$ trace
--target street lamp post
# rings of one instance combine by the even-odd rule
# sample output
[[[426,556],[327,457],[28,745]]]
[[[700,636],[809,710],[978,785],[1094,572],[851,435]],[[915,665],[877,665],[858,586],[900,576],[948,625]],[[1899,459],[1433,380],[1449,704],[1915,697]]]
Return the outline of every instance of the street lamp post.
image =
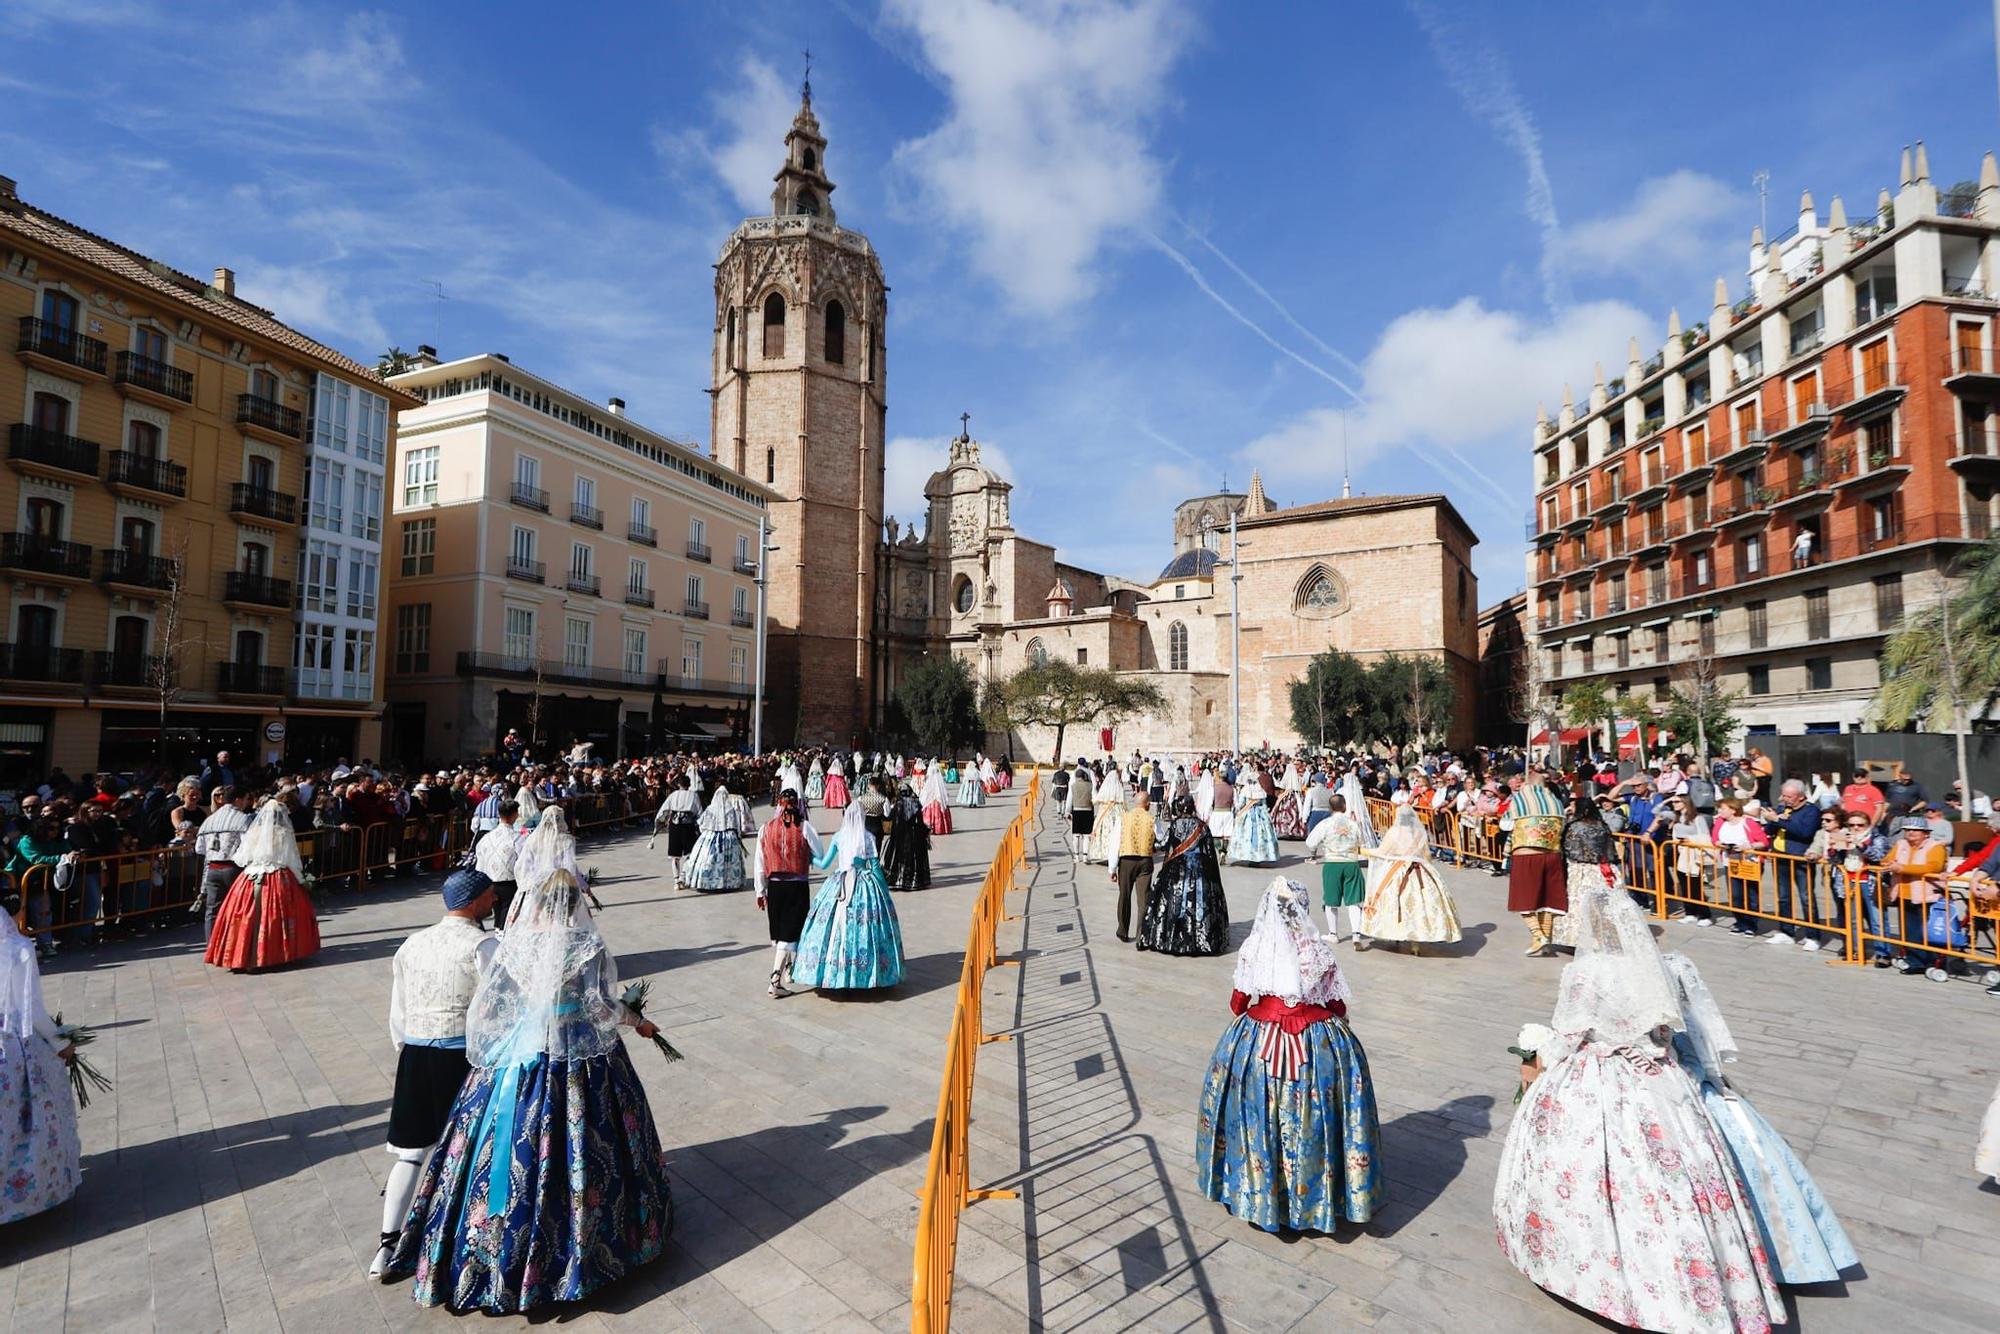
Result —
[[[760,515],[759,520],[757,568],[755,583],[757,599],[757,658],[752,714],[753,720],[752,757],[761,755],[763,712],[766,680],[767,606],[767,578],[768,554],[778,549],[776,545],[768,542],[768,516]]]

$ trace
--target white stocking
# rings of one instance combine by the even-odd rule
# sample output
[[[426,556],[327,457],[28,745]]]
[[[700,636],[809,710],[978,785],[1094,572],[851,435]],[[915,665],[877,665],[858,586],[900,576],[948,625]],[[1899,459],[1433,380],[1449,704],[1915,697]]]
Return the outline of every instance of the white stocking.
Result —
[[[401,1148],[392,1145],[389,1150],[393,1160],[385,1188],[381,1230],[384,1234],[401,1233],[417,1188],[422,1166],[427,1150]]]
[[[1339,934],[1337,915],[1339,910],[1334,905],[1324,905],[1324,914],[1326,925],[1326,934],[1338,940]]]
[[[1350,925],[1351,932],[1357,937],[1362,934],[1362,907],[1358,905],[1348,905],[1346,909]]]
[[[773,972],[781,975],[786,965],[788,956],[790,952],[790,945],[785,942],[773,942]]]

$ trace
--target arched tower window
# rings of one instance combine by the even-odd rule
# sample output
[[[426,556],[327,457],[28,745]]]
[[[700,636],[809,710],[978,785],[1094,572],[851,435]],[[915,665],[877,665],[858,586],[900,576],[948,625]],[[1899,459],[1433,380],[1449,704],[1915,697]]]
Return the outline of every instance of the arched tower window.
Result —
[[[1037,637],[1030,640],[1026,650],[1026,660],[1030,666],[1043,666],[1048,660],[1048,652],[1041,638]]]
[[[1324,565],[1315,564],[1306,573],[1295,587],[1294,606],[1299,615],[1311,618],[1327,618],[1343,610],[1345,594],[1342,586]]]
[[[828,303],[825,310],[824,329],[824,356],[829,363],[845,364],[845,312],[841,303],[836,300]]]
[[[767,298],[763,307],[763,356],[767,359],[779,359],[785,355],[785,331],[786,311],[784,299],[779,293],[773,292]]]
[[[1176,620],[1170,625],[1168,634],[1169,652],[1169,669],[1173,671],[1187,671],[1189,666],[1188,643],[1188,632],[1185,623]]]
[[[817,216],[820,212],[820,206],[816,194],[808,189],[801,189],[796,196],[796,208],[798,215]]]
[[[734,368],[736,364],[737,314],[733,305],[728,312],[726,327],[726,338],[724,348],[724,368]]]
[[[814,171],[817,167],[817,160],[815,150],[809,146],[802,146],[801,153],[801,167],[807,171]]]

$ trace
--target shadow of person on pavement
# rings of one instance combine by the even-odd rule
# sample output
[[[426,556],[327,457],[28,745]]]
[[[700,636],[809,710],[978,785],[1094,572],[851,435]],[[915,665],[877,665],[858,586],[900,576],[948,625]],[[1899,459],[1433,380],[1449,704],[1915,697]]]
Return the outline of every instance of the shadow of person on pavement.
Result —
[[[1389,1183],[1388,1200],[1364,1230],[1376,1237],[1390,1237],[1423,1213],[1463,1171],[1467,1161],[1467,1141],[1486,1138],[1490,1131],[1494,1098],[1488,1094],[1460,1097],[1431,1110],[1410,1112],[1380,1126],[1382,1164]]]

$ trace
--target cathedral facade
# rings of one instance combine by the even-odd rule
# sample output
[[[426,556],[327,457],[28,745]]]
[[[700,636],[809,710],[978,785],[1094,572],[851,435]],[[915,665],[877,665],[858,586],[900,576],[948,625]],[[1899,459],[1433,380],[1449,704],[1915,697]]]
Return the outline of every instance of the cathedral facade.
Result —
[[[986,467],[968,431],[951,442],[945,467],[927,481],[925,525],[904,528],[883,512],[888,293],[880,262],[866,237],[836,225],[822,134],[806,87],[774,182],[772,216],[747,220],[729,237],[716,268],[711,451],[721,463],[774,489],[767,569],[766,742],[891,744],[894,690],[910,662],[943,651],[965,660],[981,683],[998,681],[1046,657],[1143,676],[1160,686],[1170,706],[1158,716],[1129,720],[1117,730],[1115,748],[1186,752],[1293,743],[1288,690],[1314,654],[1336,647],[1366,659],[1392,653],[1433,655],[1448,664],[1460,701],[1447,740],[1469,745],[1475,724],[1478,647],[1477,591],[1469,560],[1476,538],[1444,495],[1354,496],[1286,508],[1271,502],[1254,476],[1249,490],[1192,497],[1175,509],[1167,564],[1152,580],[1125,579],[1059,560],[1058,549],[1013,527],[1010,481]],[[990,736],[987,748],[1047,760],[1054,746],[1051,735]],[[1065,738],[1072,755],[1095,738]]]

